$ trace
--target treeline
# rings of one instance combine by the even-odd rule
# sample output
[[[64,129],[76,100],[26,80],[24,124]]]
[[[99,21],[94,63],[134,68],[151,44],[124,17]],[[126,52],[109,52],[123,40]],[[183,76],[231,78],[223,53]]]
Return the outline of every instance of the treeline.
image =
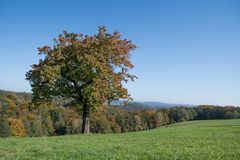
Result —
[[[31,136],[49,136],[71,134],[79,134],[81,130],[81,116],[75,111],[79,108],[68,106],[61,101],[56,101],[51,104],[48,104],[37,107],[31,104],[31,94],[23,93],[6,92],[0,91],[0,137],[5,137],[16,136],[20,137]],[[134,109],[135,104],[131,104],[127,107],[107,106],[103,106],[91,115],[90,120],[91,120],[90,131],[93,133],[118,133],[138,131],[146,130],[156,128],[173,123],[181,122],[191,120],[220,119],[225,119],[240,118],[240,108],[229,106],[224,107],[204,105],[196,107],[185,107],[183,106],[165,109],[166,108],[158,109],[140,109],[138,108]]]

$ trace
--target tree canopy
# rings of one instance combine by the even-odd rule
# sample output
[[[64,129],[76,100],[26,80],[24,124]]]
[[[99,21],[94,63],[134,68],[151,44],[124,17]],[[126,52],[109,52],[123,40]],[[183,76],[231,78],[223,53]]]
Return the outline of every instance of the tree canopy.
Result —
[[[90,110],[95,109],[105,103],[120,99],[131,99],[127,89],[123,87],[122,82],[135,81],[133,80],[137,77],[129,72],[133,65],[130,58],[130,52],[137,47],[130,41],[126,39],[122,39],[120,33],[115,31],[115,32],[111,34],[107,32],[105,27],[99,27],[99,32],[95,35],[90,36],[81,34],[69,33],[65,31],[59,37],[54,39],[54,44],[52,47],[46,46],[39,48],[39,54],[45,58],[40,59],[38,64],[32,65],[32,69],[26,74],[26,79],[30,81],[33,93],[33,103],[40,104],[44,102],[50,102],[54,97],[67,98],[71,98],[78,106],[82,107],[83,119],[82,133],[89,133],[89,124]]]

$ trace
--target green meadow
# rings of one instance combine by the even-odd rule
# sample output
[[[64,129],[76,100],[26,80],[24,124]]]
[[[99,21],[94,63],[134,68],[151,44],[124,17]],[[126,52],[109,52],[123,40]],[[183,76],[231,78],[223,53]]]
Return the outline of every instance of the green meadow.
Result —
[[[25,138],[10,138],[0,139],[0,160],[10,159],[15,160],[38,159],[44,159],[48,160],[53,159],[58,160],[65,159],[69,160],[73,159],[92,160],[116,160],[120,159],[125,160],[147,160],[151,159],[176,160],[182,159],[183,160],[191,159],[195,160],[228,160],[240,160],[240,120],[206,120],[202,121],[189,121],[171,125],[164,127],[147,131],[118,134],[100,134],[78,135],[74,135],[51,137]]]

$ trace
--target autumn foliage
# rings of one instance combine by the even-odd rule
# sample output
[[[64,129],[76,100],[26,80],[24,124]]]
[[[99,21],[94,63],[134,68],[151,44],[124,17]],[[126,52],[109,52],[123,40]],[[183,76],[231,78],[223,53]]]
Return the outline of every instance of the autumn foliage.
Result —
[[[9,120],[9,124],[11,132],[11,136],[20,137],[24,137],[26,134],[25,128],[24,124],[21,119],[10,118]]]

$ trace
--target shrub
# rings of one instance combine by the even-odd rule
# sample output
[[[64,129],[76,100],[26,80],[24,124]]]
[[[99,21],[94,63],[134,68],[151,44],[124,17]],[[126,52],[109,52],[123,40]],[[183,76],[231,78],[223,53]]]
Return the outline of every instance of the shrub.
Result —
[[[9,124],[11,131],[11,135],[13,136],[20,137],[24,137],[26,135],[25,126],[21,119],[10,118],[9,120]]]
[[[2,138],[9,137],[10,136],[10,132],[9,125],[7,119],[3,117],[0,115],[1,116],[0,119],[0,137]]]

